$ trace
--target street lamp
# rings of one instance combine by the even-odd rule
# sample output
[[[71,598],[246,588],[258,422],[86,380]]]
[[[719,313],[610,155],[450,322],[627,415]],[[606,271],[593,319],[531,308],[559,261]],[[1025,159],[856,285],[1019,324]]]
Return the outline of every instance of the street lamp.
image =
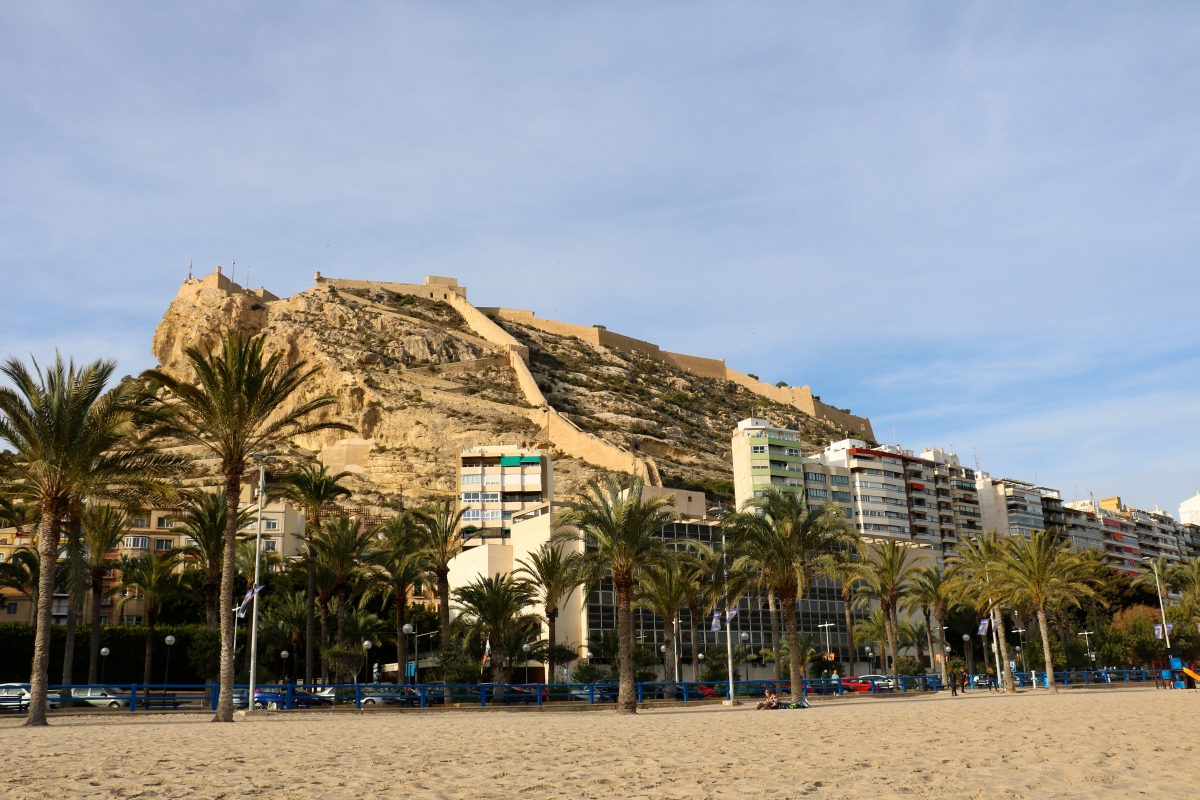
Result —
[[[365,684],[368,670],[368,664],[369,652],[373,645],[373,643],[369,638],[363,641],[362,645],[364,649],[364,682]]]
[[[172,635],[167,635],[164,640],[167,647],[167,654],[164,672],[164,684],[169,683],[169,665],[171,650],[171,646],[175,644],[176,638]]]
[[[1167,621],[1165,617],[1165,607],[1163,599],[1160,581],[1156,562],[1148,557],[1142,557],[1142,561],[1150,564],[1154,572],[1156,584],[1156,589],[1160,605],[1160,611],[1162,618],[1163,631],[1167,649],[1171,648],[1170,636]]]
[[[528,684],[528,661],[531,645],[527,642],[522,645],[522,649],[524,656],[524,680],[525,684]]]
[[[1089,660],[1090,661],[1095,662],[1095,655],[1090,646],[1090,635],[1094,635],[1094,633],[1090,631],[1082,631],[1078,634],[1085,638]]]
[[[109,655],[111,651],[108,647],[102,647],[100,650],[100,654],[102,658],[101,683],[104,683],[104,675],[107,656]]]
[[[414,658],[413,683],[417,684],[417,671],[419,662],[418,659],[419,637],[414,637]],[[406,623],[401,629],[406,636],[416,632],[416,628],[411,623]],[[405,669],[407,673],[407,660],[406,658]],[[407,674],[406,675],[406,683],[407,681]]]
[[[829,628],[835,625],[835,623],[828,622],[819,624],[817,627],[825,629],[826,646],[826,652],[831,654],[830,635]]]
[[[276,459],[261,452],[255,452],[250,455],[259,465],[258,509],[255,545],[255,566],[252,601],[251,660],[250,664],[248,697],[252,705],[255,694],[257,659],[258,592],[260,587],[263,517],[263,508],[265,493],[265,465],[275,463]],[[236,509],[231,509],[229,513],[236,513]]]
[[[287,650],[283,650],[280,652],[280,656],[283,660],[284,668],[284,683],[287,683],[288,674],[287,667],[287,660],[290,654]]]
[[[869,646],[864,648],[864,650],[868,660],[868,672],[873,671],[874,664],[872,659],[873,653],[872,649]]]

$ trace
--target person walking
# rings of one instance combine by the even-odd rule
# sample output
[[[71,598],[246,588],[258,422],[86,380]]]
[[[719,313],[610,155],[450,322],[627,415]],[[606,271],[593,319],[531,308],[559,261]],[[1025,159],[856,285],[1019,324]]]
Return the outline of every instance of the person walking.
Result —
[[[951,690],[952,692],[952,697],[958,696],[958,672],[952,669],[948,676]]]
[[[987,676],[988,689],[989,693],[994,691],[998,693],[999,691],[997,684],[996,674],[994,668],[990,667],[986,670]]]

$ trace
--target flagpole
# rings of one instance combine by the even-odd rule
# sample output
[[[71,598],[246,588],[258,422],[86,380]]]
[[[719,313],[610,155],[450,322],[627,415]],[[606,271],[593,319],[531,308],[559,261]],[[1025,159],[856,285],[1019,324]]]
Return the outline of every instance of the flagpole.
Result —
[[[735,703],[732,649],[732,618],[729,613],[729,598],[728,594],[729,584],[729,577],[726,573],[725,578],[726,596],[726,622],[727,644],[727,672],[728,684],[727,698],[730,705]],[[723,566],[727,567],[726,542],[726,535],[722,532],[722,548]]]
[[[263,508],[265,489],[265,466],[263,454],[257,452],[254,456],[260,465],[257,530],[255,544],[255,561],[254,582],[251,588],[254,593],[252,597],[253,608],[252,612],[251,655],[249,678],[248,710],[253,710],[256,680],[257,650],[258,596],[258,590],[260,579],[261,553],[261,540],[263,521]]]

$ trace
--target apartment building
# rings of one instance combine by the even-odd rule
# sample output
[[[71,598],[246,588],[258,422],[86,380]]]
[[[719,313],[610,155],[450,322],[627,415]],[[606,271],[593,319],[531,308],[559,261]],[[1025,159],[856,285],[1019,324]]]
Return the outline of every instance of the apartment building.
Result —
[[[998,533],[1028,538],[1034,530],[1045,530],[1047,526],[1043,509],[1043,494],[1058,494],[1044,487],[1038,487],[1031,483],[1009,478],[992,478],[987,472],[980,472],[976,479],[976,487],[980,505],[982,526],[986,531],[995,529]]]
[[[1043,515],[1047,529],[1054,529],[1077,550],[1093,549],[1101,552],[1105,551],[1104,541],[1105,539],[1104,526],[1099,516],[1089,509],[1075,507],[1063,503],[1059,492],[1055,490],[1045,490],[1042,495]]]
[[[956,454],[938,448],[925,450],[919,455],[924,465],[932,464],[932,473],[937,505],[937,528],[941,541],[943,552],[947,555],[953,554],[956,542],[976,536],[983,530],[981,506],[976,483],[976,473],[974,469],[962,466]],[[932,518],[928,512],[923,512],[932,529]],[[924,477],[928,483],[930,469],[926,465]],[[919,529],[919,519],[914,519],[914,528]],[[919,507],[912,507],[909,511],[920,512]]]
[[[1177,563],[1185,558],[1179,542],[1180,525],[1171,515],[1158,508],[1151,510],[1138,509],[1125,506],[1119,496],[1100,498],[1099,505],[1102,510],[1110,512],[1132,525],[1135,530],[1141,555],[1153,559],[1163,558],[1170,563]]]
[[[1136,526],[1121,513],[1103,508],[1092,500],[1065,502],[1064,509],[1084,513],[1087,525],[1091,526],[1093,519],[1098,522],[1106,564],[1116,570],[1129,575],[1136,575],[1140,571],[1142,552],[1138,539]]]
[[[1179,519],[1181,524],[1200,526],[1200,491],[1196,495],[1182,502],[1179,508]]]
[[[805,460],[801,451],[800,432],[776,426],[764,419],[750,418],[739,422],[731,440],[734,474],[735,502],[739,510],[753,497],[760,496],[765,488],[772,486],[782,491],[803,494],[805,487]]]
[[[548,512],[554,496],[554,478],[552,461],[543,451],[510,445],[465,448],[460,452],[459,467],[460,507],[463,511],[461,527],[472,526],[479,529],[468,542],[468,546],[475,546],[485,539],[506,539],[510,534],[514,515],[527,516]]]

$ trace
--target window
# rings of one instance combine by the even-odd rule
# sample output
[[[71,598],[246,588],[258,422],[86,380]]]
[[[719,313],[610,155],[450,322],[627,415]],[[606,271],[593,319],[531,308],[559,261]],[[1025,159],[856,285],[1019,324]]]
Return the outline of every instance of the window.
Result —
[[[499,510],[482,511],[482,521],[498,521],[502,520],[502,512]]]
[[[264,519],[264,530],[271,531],[277,531],[279,528],[278,520],[274,519]]]
[[[481,511],[477,509],[467,509],[464,513],[462,519],[465,521],[479,521],[481,518]]]
[[[902,460],[895,458],[885,456],[881,458],[882,462],[887,463],[899,465],[903,464]]]
[[[869,510],[863,510],[858,512],[858,515],[861,516],[884,517],[886,512],[874,510],[867,509]]]
[[[100,606],[111,606],[112,602],[112,598],[108,596],[103,596],[100,600]]]
[[[805,477],[809,482],[825,484],[827,480],[826,474],[820,473],[814,473],[806,472]]]
[[[785,448],[785,454],[789,456],[802,456],[801,450],[794,448]]]
[[[142,620],[142,616],[121,616],[121,624],[124,626],[133,626],[141,624]]]
[[[500,502],[500,492],[485,492],[481,494],[481,502]]]
[[[155,551],[160,552],[170,550],[172,546],[172,541],[168,539],[155,539]]]
[[[143,529],[148,527],[148,520],[143,517],[134,517],[129,520],[129,527],[136,529]]]
[[[466,503],[471,502],[480,502],[480,492],[463,492],[462,495],[462,502]]]
[[[830,482],[835,485],[849,486],[849,476],[839,475],[830,475]]]
[[[124,547],[128,549],[149,549],[149,538],[144,536],[127,536],[124,540]]]
[[[502,483],[502,475],[498,474],[488,474],[483,476],[483,484],[494,484],[498,485]]]
[[[14,615],[17,613],[18,605],[16,602],[10,602],[6,604],[6,613],[9,615]]]
[[[266,540],[264,543],[264,552],[276,552],[278,544],[275,540]]]
[[[849,492],[839,491],[832,491],[832,499],[837,502],[842,502],[846,503],[851,502],[851,495]]]
[[[807,493],[808,497],[815,499],[825,500],[828,496],[827,490],[823,489],[808,488]]]
[[[173,527],[173,521],[166,517],[159,517],[156,522],[156,527],[160,529],[168,529]]]
[[[461,481],[464,486],[469,485],[478,485],[482,483],[482,475],[478,474],[470,474],[468,475],[463,475]]]
[[[763,454],[767,453],[767,446],[763,445],[752,445],[750,448],[750,452],[753,454]]]

